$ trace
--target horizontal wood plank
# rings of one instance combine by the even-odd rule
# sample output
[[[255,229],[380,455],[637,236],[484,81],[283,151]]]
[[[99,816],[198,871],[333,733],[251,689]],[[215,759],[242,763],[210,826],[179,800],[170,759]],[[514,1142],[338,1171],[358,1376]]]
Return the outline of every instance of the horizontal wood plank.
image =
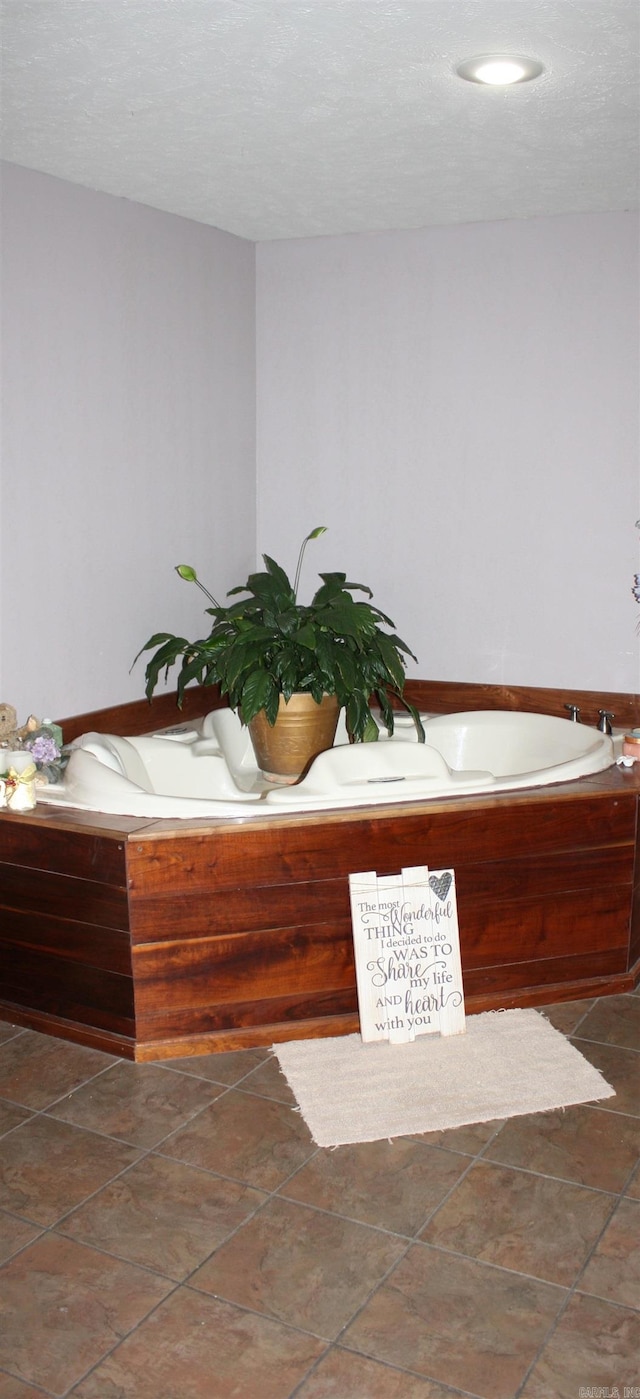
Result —
[[[298,996],[355,986],[353,948],[350,927],[318,924],[302,928],[272,930],[268,935],[252,934],[190,942],[161,943],[136,947],[132,952],[138,1016],[162,1006],[194,1007],[250,999],[269,999],[279,995]]]
[[[358,1013],[355,987],[338,990],[321,990],[314,994],[284,995],[194,1007],[187,1010],[178,1006],[158,1007],[153,1011],[144,1009],[137,1014],[137,1039],[141,1044],[163,1038],[208,1033],[268,1025],[272,1026],[308,1021],[321,1016],[331,1017]]]
[[[515,962],[508,966],[499,966],[470,969],[464,977],[465,997],[475,998],[487,992],[504,1004],[509,1004],[509,993],[524,989],[531,992],[536,988],[544,990],[544,999],[555,999],[547,994],[546,988],[553,987],[556,994],[558,987],[564,983],[572,983],[576,985],[624,973],[626,969],[626,946],[615,946],[605,951],[564,957],[560,956],[526,962]]]
[[[525,711],[553,715],[568,719],[566,704],[578,705],[582,723],[590,727],[597,727],[600,709],[614,713],[615,727],[640,725],[640,693],[574,690],[553,688],[442,681],[407,680],[405,694],[421,711],[436,714],[488,709]]]
[[[45,914],[77,921],[81,914],[83,923],[101,925],[121,930],[128,930],[128,904],[126,888],[38,869],[26,870],[23,866],[0,864],[0,908],[19,910],[24,913]]]
[[[108,707],[57,720],[62,728],[64,741],[68,743],[87,732],[105,732],[125,737],[149,732],[200,717],[224,704],[221,700],[218,686],[191,686],[185,691],[181,708],[177,707],[177,691],[159,692],[149,701],[143,698],[139,700]]]
[[[99,835],[69,829],[69,822],[13,819],[5,813],[0,814],[0,889],[1,891],[4,866],[16,866],[29,870],[41,870],[90,880],[126,889],[125,837]]]
[[[71,1042],[98,1049],[104,1052],[133,1060],[135,1056],[135,1039],[132,1034],[124,1035],[105,1029],[96,1029],[89,1025],[68,1021],[64,1017],[24,1007],[0,998],[0,1018],[8,1022]]]
[[[156,889],[136,891],[132,899],[132,941],[136,944],[164,940],[189,939],[301,925],[304,921],[321,922],[350,918],[349,885],[346,873],[340,879],[310,880],[218,890],[213,879],[205,897],[194,879],[174,892]],[[486,904],[492,907],[510,901],[586,889],[599,890],[603,884],[632,884],[634,851],[632,844],[596,850],[578,850],[565,853],[535,855],[456,867],[457,894],[467,906]]]
[[[37,952],[50,953],[53,957],[78,962],[87,966],[128,976],[132,973],[130,940],[127,931],[103,927],[78,920],[67,920],[45,914],[13,909],[0,910],[0,929],[6,942]],[[0,995],[4,981],[4,967],[0,967]]]
[[[135,1034],[133,981],[131,977],[106,971],[6,942],[0,942],[0,958],[3,965],[2,1000],[24,1007],[47,1012],[73,1022],[112,1030],[116,1033],[131,1036]]]
[[[549,800],[541,805],[506,803],[490,808],[490,816],[480,809],[462,810],[453,805],[434,813],[427,804],[418,812],[351,816],[336,828],[330,823],[303,821],[283,827],[243,823],[220,831],[200,835],[194,831],[173,836],[128,841],[127,852],[133,936],[135,928],[137,896],[152,891],[172,892],[264,886],[292,881],[321,880],[373,868],[379,875],[397,873],[401,868],[426,864],[435,869],[509,858],[521,858],[531,851],[541,855],[630,843],[635,839],[635,796],[608,799],[595,796],[568,803]]]
[[[260,1001],[280,994],[293,997],[355,986],[352,931],[349,917],[331,923],[206,939],[183,940],[136,946],[133,953],[138,1019],[160,1008],[183,1008],[193,1012],[204,1006],[212,1008],[251,998]],[[508,987],[511,966],[527,962],[531,968],[540,963],[542,975],[549,960],[594,956],[628,944],[629,890],[615,888],[516,901],[496,907],[465,906],[464,898],[458,901],[463,976],[482,968],[490,968],[494,986],[502,973]],[[406,986],[401,979],[394,991]]]
[[[544,960],[552,956],[589,954],[628,944],[629,916],[629,888],[612,886],[601,890],[579,891],[484,907],[470,906],[467,911],[463,900],[458,899],[461,955],[464,971],[488,965],[508,967],[511,963],[528,959]]]

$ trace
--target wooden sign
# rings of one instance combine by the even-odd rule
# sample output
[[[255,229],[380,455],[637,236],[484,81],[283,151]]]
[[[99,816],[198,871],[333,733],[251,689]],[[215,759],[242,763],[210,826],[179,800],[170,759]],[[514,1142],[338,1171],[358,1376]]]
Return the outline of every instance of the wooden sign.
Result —
[[[448,1036],[465,1032],[465,1017],[454,870],[431,871],[424,866],[404,869],[400,875],[377,877],[374,871],[349,876],[361,1034],[364,1042],[386,1040],[397,1043],[413,1041],[417,1035],[438,1032]]]

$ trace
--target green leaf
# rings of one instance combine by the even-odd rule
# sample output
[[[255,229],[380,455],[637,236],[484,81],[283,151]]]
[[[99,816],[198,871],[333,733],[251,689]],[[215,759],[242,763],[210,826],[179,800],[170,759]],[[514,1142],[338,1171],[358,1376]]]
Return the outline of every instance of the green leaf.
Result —
[[[165,669],[165,680],[169,670],[178,658],[189,646],[188,641],[184,638],[169,636],[159,648],[148,663],[145,673],[146,680],[145,695],[150,699],[157,685],[161,669]]]
[[[170,640],[174,639],[173,634],[166,633],[157,633],[152,636],[138,652],[132,663],[131,670],[143,653],[143,652]]]
[[[326,626],[328,630],[337,636],[343,636],[352,637],[360,641],[373,630],[372,625],[366,626],[365,619],[357,614],[357,605],[346,603],[342,605],[336,604],[326,609],[320,614],[319,621],[321,626]]]
[[[236,642],[225,658],[224,665],[224,681],[226,686],[231,689],[235,687],[239,680],[244,681],[243,671],[248,675],[260,665],[263,653],[263,648],[261,642],[245,643]]]
[[[196,655],[189,658],[185,658],[178,676],[177,691],[177,698],[178,706],[182,707],[183,694],[186,687],[192,680],[196,680],[201,684],[205,667],[205,663],[201,655]]]
[[[280,590],[291,595],[292,600],[294,600],[294,595],[292,586],[287,574],[280,565],[269,556],[264,553],[263,558],[269,575],[275,582]]]
[[[336,665],[345,688],[348,691],[355,687],[357,683],[357,666],[352,653],[345,648],[340,648],[336,647]]]
[[[354,691],[348,699],[345,712],[347,730],[352,741],[361,741],[371,716],[366,697],[359,691]]]
[[[379,728],[370,711],[361,736],[361,741],[366,742],[378,741],[379,737]]]
[[[318,634],[312,623],[308,622],[291,634],[291,639],[297,645],[301,645],[312,651],[316,650],[318,639]]]
[[[401,697],[402,703],[413,719],[415,724],[418,736],[418,741],[425,744],[426,736],[419,712],[416,707],[402,696]]]
[[[247,724],[262,709],[268,709],[269,703],[275,692],[277,709],[278,689],[273,676],[263,669],[256,669],[249,674],[242,687],[241,708],[243,722]]]
[[[377,639],[377,649],[390,678],[401,691],[405,681],[405,674],[403,665],[393,644],[385,634],[379,633]]]
[[[394,730],[394,713],[387,694],[384,689],[377,689],[375,693],[381,710],[381,717],[390,736]]]

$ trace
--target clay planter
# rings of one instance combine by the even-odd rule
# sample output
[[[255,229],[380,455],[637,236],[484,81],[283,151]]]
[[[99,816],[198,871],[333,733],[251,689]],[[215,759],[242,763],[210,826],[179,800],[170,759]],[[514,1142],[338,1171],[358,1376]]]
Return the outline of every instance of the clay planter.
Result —
[[[269,780],[282,783],[293,783],[299,779],[317,754],[332,747],[338,722],[339,707],[336,695],[325,695],[319,705],[308,693],[295,693],[288,702],[280,695],[279,710],[275,725],[270,725],[263,710],[248,725],[259,768]]]

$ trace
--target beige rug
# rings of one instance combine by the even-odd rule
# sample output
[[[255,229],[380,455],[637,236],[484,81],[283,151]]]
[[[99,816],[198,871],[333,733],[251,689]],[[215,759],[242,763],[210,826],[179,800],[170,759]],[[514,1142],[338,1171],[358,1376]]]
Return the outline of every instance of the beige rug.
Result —
[[[522,1115],[614,1096],[614,1091],[595,1068],[538,1012],[529,1009],[485,1013],[467,1017],[465,1034],[446,1038],[433,1034],[421,1036],[411,1044],[363,1043],[359,1035],[283,1043],[272,1046],[316,1144],[327,1147],[441,1130],[471,1123]]]

